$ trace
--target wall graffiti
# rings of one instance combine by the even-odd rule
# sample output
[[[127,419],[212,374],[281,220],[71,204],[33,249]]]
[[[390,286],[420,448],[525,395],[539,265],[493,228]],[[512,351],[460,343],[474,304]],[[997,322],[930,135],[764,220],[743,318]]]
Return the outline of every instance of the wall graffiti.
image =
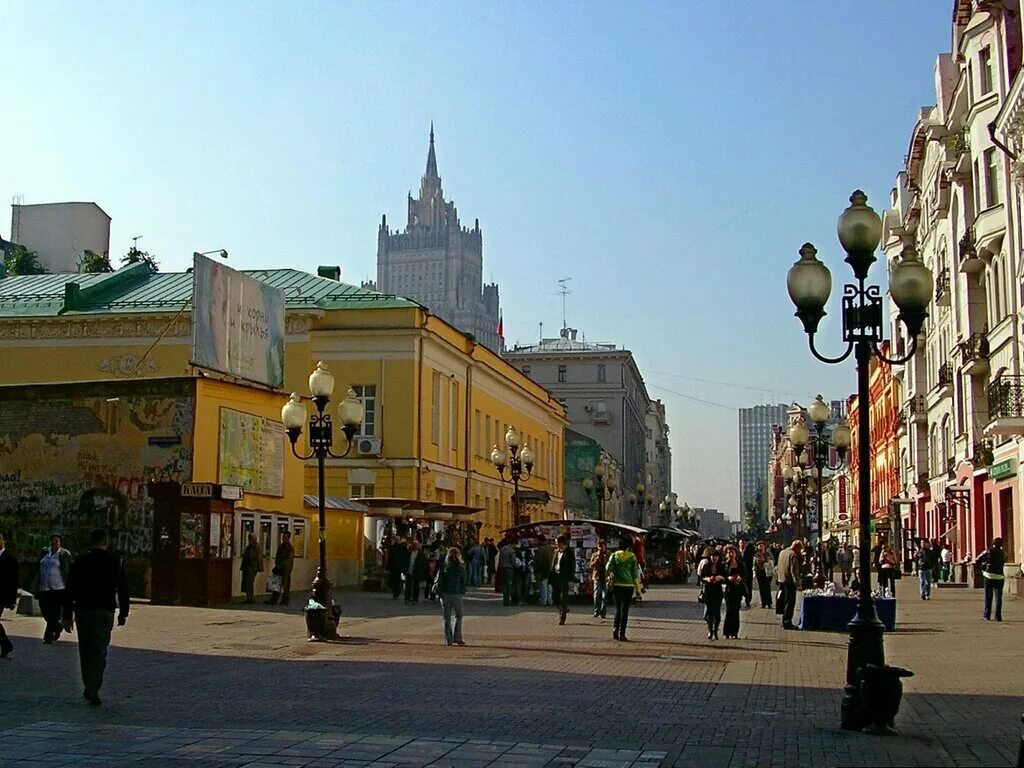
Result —
[[[89,532],[97,526],[110,530],[113,548],[124,556],[134,595],[147,595],[152,544],[153,500],[148,496],[148,480],[191,480],[194,398],[179,386],[175,392],[130,394],[130,384],[123,385],[129,391],[112,396],[77,396],[71,389],[89,390],[85,387],[61,387],[58,395],[0,400],[0,526],[18,557],[31,564],[54,532],[61,532],[69,549],[76,554],[86,550]],[[24,567],[22,573],[27,586],[31,568]]]

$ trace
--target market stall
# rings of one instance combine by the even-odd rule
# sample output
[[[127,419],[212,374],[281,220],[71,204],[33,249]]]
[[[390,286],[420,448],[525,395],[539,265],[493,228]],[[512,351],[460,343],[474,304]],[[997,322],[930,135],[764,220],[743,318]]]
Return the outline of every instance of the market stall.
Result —
[[[537,545],[537,537],[542,533],[553,546],[557,537],[563,533],[569,536],[569,544],[575,552],[576,578],[570,589],[570,595],[592,595],[593,589],[589,571],[590,558],[601,540],[605,540],[610,551],[614,551],[622,537],[626,536],[632,539],[638,559],[643,564],[645,549],[645,529],[618,523],[585,519],[533,521],[507,529],[503,533],[517,548],[524,547],[528,551],[530,560]],[[531,577],[531,591],[535,582]]]
[[[687,579],[693,566],[689,561],[687,553],[688,545],[700,536],[697,532],[670,526],[653,526],[647,529],[645,539],[645,550],[646,558],[645,571],[650,581],[682,583]]]

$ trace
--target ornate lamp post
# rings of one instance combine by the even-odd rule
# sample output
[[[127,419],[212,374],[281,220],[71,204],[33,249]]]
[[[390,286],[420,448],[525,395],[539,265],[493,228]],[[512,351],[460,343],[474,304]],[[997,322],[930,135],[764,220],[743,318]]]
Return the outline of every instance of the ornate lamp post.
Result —
[[[604,521],[604,501],[613,499],[617,484],[616,479],[612,473],[606,473],[605,464],[600,462],[594,467],[594,478],[584,478],[582,485],[589,498],[596,494],[598,505],[598,520]]]
[[[331,415],[324,412],[334,388],[334,377],[321,360],[309,377],[310,398],[304,398],[294,392],[282,408],[281,415],[294,455],[304,461],[316,457],[318,465],[319,513],[319,563],[312,585],[312,598],[322,609],[307,609],[306,618],[310,639],[326,640],[337,638],[337,615],[341,612],[334,606],[331,582],[328,577],[326,564],[325,461],[327,457],[342,458],[349,454],[355,434],[359,430],[363,417],[363,407],[351,387],[338,409],[346,442],[345,451],[339,455],[332,452],[333,428]],[[307,411],[302,399],[311,399],[317,411],[309,416],[309,454],[303,456],[295,446],[307,419]]]
[[[842,333],[847,347],[844,353],[834,358],[823,357],[815,348],[815,335],[831,290],[831,275],[827,267],[818,260],[814,246],[807,242],[800,248],[800,258],[787,274],[787,288],[809,340],[810,351],[818,359],[827,363],[839,363],[854,355],[857,366],[857,394],[862,414],[858,421],[859,563],[864,580],[860,593],[857,615],[851,623],[847,667],[847,680],[842,705],[841,723],[844,729],[863,729],[871,719],[859,696],[858,685],[861,667],[868,664],[884,666],[883,626],[878,619],[870,586],[870,501],[869,366],[873,355],[890,364],[902,364],[911,359],[917,350],[917,337],[926,318],[934,284],[932,272],[917,258],[916,250],[909,246],[905,247],[899,260],[890,267],[889,291],[910,339],[909,350],[904,357],[890,359],[881,354],[880,345],[884,338],[882,297],[879,287],[864,285],[881,237],[882,225],[880,217],[867,203],[865,194],[858,189],[850,197],[851,204],[839,218],[837,233],[857,283],[844,285],[842,305]]]
[[[519,480],[528,481],[531,475],[535,457],[533,452],[529,445],[521,446],[521,436],[514,426],[509,426],[505,436],[506,449],[501,449],[496,443],[489,457],[503,480],[506,468],[508,468],[514,491],[513,498],[513,526],[523,523],[519,493]]]
[[[791,425],[788,435],[797,457],[801,459],[805,446],[808,450],[811,462],[817,473],[817,491],[816,502],[818,513],[817,535],[820,542],[822,527],[822,480],[823,470],[835,471],[841,468],[851,443],[851,431],[847,423],[836,424],[829,435],[825,435],[825,429],[830,413],[829,407],[819,394],[808,410],[815,430],[811,434],[802,423]],[[835,447],[839,461],[834,466],[828,462],[829,447]]]
[[[629,502],[631,506],[637,514],[637,527],[644,527],[644,515],[653,505],[654,500],[653,495],[649,493],[645,493],[647,486],[641,481],[636,484],[634,491],[629,494]]]

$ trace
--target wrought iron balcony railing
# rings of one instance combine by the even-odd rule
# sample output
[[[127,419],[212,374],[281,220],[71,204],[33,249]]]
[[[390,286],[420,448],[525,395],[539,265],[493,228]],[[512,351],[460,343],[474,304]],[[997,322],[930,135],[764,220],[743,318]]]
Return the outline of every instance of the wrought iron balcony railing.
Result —
[[[951,364],[947,361],[939,366],[937,373],[936,386],[940,388],[951,386],[953,382],[953,374]]]
[[[938,274],[935,279],[935,286],[934,297],[937,305],[949,306],[950,302],[950,276],[948,268],[943,268]]]
[[[1024,418],[1024,376],[1014,375],[1002,375],[988,385],[988,396],[989,414],[991,419],[1010,418]]]
[[[958,253],[960,262],[977,257],[977,251],[974,227],[970,227],[965,232],[959,242]]]
[[[993,445],[992,441],[987,439],[974,443],[972,453],[972,462],[975,468],[991,466],[993,462]]]

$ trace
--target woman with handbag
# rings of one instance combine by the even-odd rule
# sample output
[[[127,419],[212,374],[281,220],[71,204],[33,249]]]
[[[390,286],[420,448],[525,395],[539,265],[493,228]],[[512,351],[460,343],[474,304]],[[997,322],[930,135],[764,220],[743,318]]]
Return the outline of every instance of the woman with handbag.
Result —
[[[762,608],[773,608],[771,589],[771,579],[774,574],[775,565],[772,557],[765,546],[764,542],[758,542],[753,563],[753,570],[758,586],[760,599]]]
[[[888,588],[891,596],[895,598],[896,592],[895,581],[901,578],[901,574],[898,559],[890,546],[887,544],[883,546],[879,556],[879,586],[882,588]]]
[[[721,610],[724,594],[724,587],[726,580],[721,562],[721,556],[719,550],[712,550],[699,573],[699,577],[703,587],[704,616],[708,627],[708,639],[714,640],[718,639],[718,631],[721,620]]]
[[[746,595],[745,572],[744,565],[736,548],[730,545],[725,548],[726,560],[724,564],[725,586],[725,616],[723,624],[723,632],[726,638],[737,639],[740,626],[740,609]]]

